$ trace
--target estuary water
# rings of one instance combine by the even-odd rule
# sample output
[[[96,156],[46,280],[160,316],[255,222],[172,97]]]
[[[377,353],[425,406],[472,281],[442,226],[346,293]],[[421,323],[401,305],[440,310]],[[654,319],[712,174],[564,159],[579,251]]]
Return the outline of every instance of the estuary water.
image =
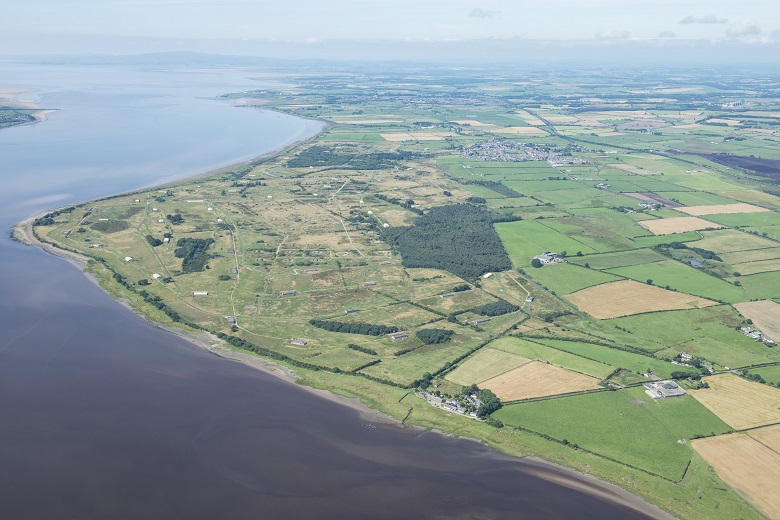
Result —
[[[218,358],[144,321],[110,298],[70,263],[10,240],[6,233],[0,241],[0,499],[3,518],[113,519],[288,518],[410,518],[635,519],[661,516],[646,507],[644,513],[626,506],[611,488],[573,477],[550,466],[503,456],[480,444],[380,422],[239,363]],[[249,158],[317,133],[320,124],[271,112],[236,107],[216,96],[264,86],[251,71],[198,72],[107,67],[70,67],[0,64],[0,86],[32,89],[19,97],[56,110],[45,123],[0,130],[0,223],[7,231],[17,221],[57,206],[177,179]]]

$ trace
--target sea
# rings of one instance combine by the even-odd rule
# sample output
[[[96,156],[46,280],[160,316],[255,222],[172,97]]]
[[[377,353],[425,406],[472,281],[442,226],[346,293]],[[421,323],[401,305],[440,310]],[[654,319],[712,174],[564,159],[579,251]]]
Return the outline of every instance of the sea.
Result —
[[[661,516],[646,505],[629,506],[630,495],[539,461],[508,457],[480,443],[379,420],[236,361],[220,358],[144,320],[110,297],[75,266],[41,250],[12,241],[8,234],[16,222],[56,207],[169,182],[256,157],[318,134],[323,124],[267,110],[238,106],[222,94],[267,88],[290,88],[283,78],[252,69],[196,70],[142,66],[44,64],[0,61],[0,88],[27,89],[16,98],[55,111],[43,122],[0,130],[0,226],[6,231],[0,239],[0,504],[3,519],[288,519],[408,518],[639,519]]]

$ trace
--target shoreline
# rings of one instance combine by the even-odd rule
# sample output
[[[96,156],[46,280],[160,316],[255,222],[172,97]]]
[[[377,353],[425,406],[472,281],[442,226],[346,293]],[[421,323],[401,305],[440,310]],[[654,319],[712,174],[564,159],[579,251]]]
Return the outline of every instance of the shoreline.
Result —
[[[399,428],[409,428],[476,443],[489,448],[502,458],[523,463],[523,471],[528,474],[599,499],[616,504],[647,515],[652,518],[667,520],[675,520],[674,516],[642,498],[619,486],[573,469],[535,456],[515,456],[504,453],[477,438],[453,436],[439,430],[404,424],[398,419],[370,407],[362,402],[359,397],[348,397],[324,389],[298,384],[299,377],[292,368],[249,353],[238,352],[225,346],[224,342],[208,332],[195,333],[154,322],[136,311],[127,302],[114,299],[121,305],[161,331],[171,334],[202,350],[222,359],[240,363],[265,374],[290,384],[316,397],[354,410],[365,420]],[[78,267],[90,282],[100,285],[98,277],[85,271],[89,258],[38,240],[33,233],[33,221],[42,215],[27,218],[13,227],[12,238],[28,246],[37,247]],[[204,177],[200,174],[188,178],[192,180]]]

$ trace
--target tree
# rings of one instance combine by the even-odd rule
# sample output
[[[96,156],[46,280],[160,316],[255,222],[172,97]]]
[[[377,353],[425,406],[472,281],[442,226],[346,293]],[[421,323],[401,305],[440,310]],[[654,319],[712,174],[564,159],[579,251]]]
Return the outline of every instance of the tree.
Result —
[[[542,263],[538,258],[534,258],[531,263],[531,266],[535,268],[541,268],[543,264]]]
[[[653,285],[653,280],[651,279],[647,279],[646,281],[647,285]]]
[[[585,263],[584,266],[586,268],[590,269],[590,267],[589,263]]]

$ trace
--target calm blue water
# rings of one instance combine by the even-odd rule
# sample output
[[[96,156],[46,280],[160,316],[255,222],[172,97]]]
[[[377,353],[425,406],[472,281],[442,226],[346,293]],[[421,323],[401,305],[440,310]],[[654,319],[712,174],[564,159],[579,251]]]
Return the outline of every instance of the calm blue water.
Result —
[[[554,519],[648,518],[607,498],[598,498],[539,478],[538,471],[560,477],[558,471],[503,456],[479,444],[385,424],[370,424],[355,411],[332,403],[238,363],[222,360],[150,325],[115,302],[67,262],[2,237],[0,246],[0,501],[3,518],[26,519],[375,518],[499,518]],[[257,155],[316,131],[317,124],[252,109],[239,109],[213,96],[259,87],[246,73],[206,74],[114,69],[0,66],[0,86],[32,87],[41,107],[61,109],[44,123],[0,131],[0,224],[6,229],[20,219],[60,205],[167,181]]]

